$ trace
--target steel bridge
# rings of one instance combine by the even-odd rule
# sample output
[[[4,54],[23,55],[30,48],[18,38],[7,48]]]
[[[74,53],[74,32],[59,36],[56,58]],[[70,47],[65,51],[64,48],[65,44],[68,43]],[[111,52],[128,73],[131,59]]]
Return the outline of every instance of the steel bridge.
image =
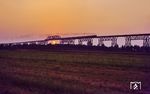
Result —
[[[48,36],[46,39],[42,40],[30,41],[20,42],[8,43],[4,43],[4,45],[24,45],[24,44],[28,45],[32,44],[41,45],[45,45],[49,44],[49,41],[60,41],[56,44],[64,44],[77,45],[83,45],[83,42],[87,43],[85,44],[91,46],[93,45],[93,40],[96,39],[98,41],[97,46],[101,46],[106,44],[103,43],[106,41],[111,41],[111,46],[114,47],[118,45],[117,41],[119,40],[117,39],[121,37],[124,38],[125,42],[124,45],[125,47],[129,47],[133,45],[132,44],[131,41],[134,40],[142,40],[143,42],[143,47],[150,47],[150,33],[146,33],[144,34],[133,34],[119,35],[115,35],[103,36],[91,35],[87,36],[83,36],[67,37],[61,37],[57,35],[55,36]],[[75,44],[75,41],[78,41],[77,44]]]

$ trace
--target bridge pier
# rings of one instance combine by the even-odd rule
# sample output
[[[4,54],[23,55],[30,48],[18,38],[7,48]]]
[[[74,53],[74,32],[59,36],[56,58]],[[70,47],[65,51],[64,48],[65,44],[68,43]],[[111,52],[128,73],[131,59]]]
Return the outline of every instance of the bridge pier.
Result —
[[[99,38],[98,41],[98,46],[100,46],[104,45],[104,41],[103,43],[104,39],[103,38]]]
[[[116,47],[114,46],[118,45],[117,42],[117,37],[112,37],[111,42],[112,40],[111,45],[112,47]]]
[[[144,36],[143,43],[143,47],[150,47],[150,40],[149,36]]]
[[[68,40],[68,44],[73,45],[75,44],[75,40]]]
[[[78,42],[79,45],[83,45],[83,43],[82,39],[79,39]]]
[[[132,46],[131,43],[131,36],[127,36],[126,38],[125,36],[125,47],[131,47]]]
[[[87,40],[87,44],[88,46],[92,46],[93,44],[93,39],[92,38]]]
[[[49,44],[48,41],[41,41],[43,42],[39,42],[36,44],[43,45],[48,45]]]

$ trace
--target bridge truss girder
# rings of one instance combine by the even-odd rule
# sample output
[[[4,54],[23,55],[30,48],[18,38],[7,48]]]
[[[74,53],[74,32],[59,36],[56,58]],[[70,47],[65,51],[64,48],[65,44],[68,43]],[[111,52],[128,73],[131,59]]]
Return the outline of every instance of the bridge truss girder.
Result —
[[[104,45],[104,41],[111,41],[111,46],[114,47],[119,44],[117,44],[117,38],[119,37],[102,37],[98,39],[98,46],[100,46]]]
[[[125,47],[129,47],[132,46],[131,43],[131,36],[127,36],[126,38],[125,36]]]
[[[83,45],[83,42],[87,42],[88,47],[89,46],[92,46],[93,44],[93,38],[85,38],[81,39],[78,39],[78,43],[79,45]]]
[[[74,45],[75,44],[75,40],[71,39],[67,40],[62,40],[61,39],[60,44],[70,44]]]
[[[143,35],[141,36],[129,36],[125,37],[125,46],[127,47],[128,45],[128,47],[132,46],[131,41],[134,40],[143,40],[143,47],[150,47],[150,39],[148,35]]]
[[[150,40],[149,36],[144,36],[143,43],[143,47],[150,47]]]

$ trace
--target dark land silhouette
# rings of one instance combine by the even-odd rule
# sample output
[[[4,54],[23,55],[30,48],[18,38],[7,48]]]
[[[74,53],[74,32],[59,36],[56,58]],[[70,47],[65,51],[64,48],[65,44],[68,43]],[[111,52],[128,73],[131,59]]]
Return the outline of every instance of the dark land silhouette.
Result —
[[[150,79],[149,81],[150,74],[150,48],[146,47],[141,47],[137,46],[131,47],[123,47],[119,48],[118,46],[113,47],[97,46],[75,45],[38,45],[33,44],[29,45],[0,45],[0,94],[150,94]],[[142,82],[142,90],[130,90],[129,86],[131,81],[137,81]]]
[[[132,46],[128,47],[124,46],[120,47],[117,45],[113,47],[107,47],[104,45],[100,46],[84,45],[74,45],[66,44],[62,44],[50,45],[52,44],[44,45],[38,45],[34,44],[26,45],[28,44],[20,45],[9,45],[1,44],[0,47],[1,51],[3,49],[11,49],[9,50],[14,49],[33,49],[42,50],[57,51],[72,51],[76,50],[81,51],[103,51],[118,52],[138,52],[149,53],[150,51],[150,47],[142,47],[135,45],[137,46]]]

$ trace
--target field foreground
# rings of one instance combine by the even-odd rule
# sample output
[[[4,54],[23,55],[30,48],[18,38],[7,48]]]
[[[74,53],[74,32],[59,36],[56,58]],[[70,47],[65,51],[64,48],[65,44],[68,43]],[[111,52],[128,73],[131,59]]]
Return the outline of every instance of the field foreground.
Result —
[[[82,52],[76,51],[72,52],[67,51],[57,52],[42,51],[34,50],[0,50],[0,94],[150,94],[150,55],[143,54],[127,53],[94,52]],[[135,91],[129,89],[130,83],[132,81],[138,81],[142,82],[142,86],[141,90]]]

